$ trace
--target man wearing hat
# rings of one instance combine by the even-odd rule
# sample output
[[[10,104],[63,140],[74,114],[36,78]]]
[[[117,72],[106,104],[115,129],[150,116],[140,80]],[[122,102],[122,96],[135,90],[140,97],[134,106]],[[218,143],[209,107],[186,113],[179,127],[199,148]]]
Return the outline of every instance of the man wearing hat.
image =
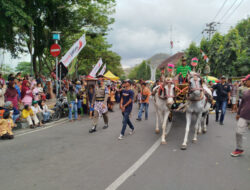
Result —
[[[182,65],[178,67],[177,68],[177,73],[179,76],[179,84],[181,84],[187,82],[187,77],[188,71],[191,71],[191,67],[190,66],[186,64],[186,59],[183,55],[182,60]]]
[[[236,120],[238,120],[236,131],[236,150],[231,153],[231,156],[236,157],[237,157],[243,154],[244,152],[242,145],[243,143],[243,135],[247,130],[247,126],[249,126],[250,124],[250,74],[245,78],[245,82],[248,89],[243,93],[242,100],[240,104],[236,118]]]
[[[89,131],[89,133],[93,133],[96,132],[99,116],[103,116],[104,121],[105,125],[104,125],[103,129],[107,129],[108,127],[108,116],[107,101],[109,93],[108,89],[104,86],[103,76],[99,76],[99,78],[97,82],[97,86],[96,86],[92,101],[95,104],[94,109],[93,126]]]
[[[226,111],[227,105],[227,103],[230,103],[230,93],[231,89],[229,84],[226,83],[226,77],[224,76],[221,77],[221,82],[213,86],[213,89],[216,90],[217,95],[216,104],[216,122],[220,121],[220,124],[221,125],[223,125],[223,123]],[[219,119],[219,112],[220,108],[221,110],[220,120]]]

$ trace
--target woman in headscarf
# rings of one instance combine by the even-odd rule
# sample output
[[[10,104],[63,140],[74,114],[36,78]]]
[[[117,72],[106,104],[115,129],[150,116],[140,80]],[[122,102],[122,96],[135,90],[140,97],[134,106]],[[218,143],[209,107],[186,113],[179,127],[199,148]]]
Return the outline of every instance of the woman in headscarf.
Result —
[[[30,88],[30,82],[26,80],[24,80],[22,84],[22,88],[21,95],[22,101],[24,105],[24,106],[26,105],[30,105],[31,107],[33,96],[32,92]]]
[[[18,108],[18,93],[15,87],[15,83],[14,80],[10,80],[8,86],[8,87],[5,94],[5,100],[8,101],[12,102],[14,108],[15,107],[17,110]]]

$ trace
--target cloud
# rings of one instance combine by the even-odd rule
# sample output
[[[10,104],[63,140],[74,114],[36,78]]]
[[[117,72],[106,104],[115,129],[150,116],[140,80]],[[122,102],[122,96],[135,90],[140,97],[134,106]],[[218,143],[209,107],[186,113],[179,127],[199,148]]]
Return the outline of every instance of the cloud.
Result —
[[[109,42],[113,45],[113,50],[122,56],[122,64],[126,67],[136,64],[139,59],[146,59],[157,53],[170,53],[170,39],[174,40],[174,46],[173,53],[179,51],[184,50],[193,41],[199,42],[202,37],[201,32],[205,27],[206,23],[211,22],[224,1],[212,0],[185,0],[117,0],[116,14],[114,16],[116,20],[108,37]],[[219,29],[222,33],[229,29],[228,25],[233,25],[240,19],[244,18],[250,8],[249,2],[242,3],[242,4],[232,17],[226,22],[229,22]],[[233,1],[229,0],[220,14],[219,13],[218,20],[223,15],[226,10],[230,7]]]

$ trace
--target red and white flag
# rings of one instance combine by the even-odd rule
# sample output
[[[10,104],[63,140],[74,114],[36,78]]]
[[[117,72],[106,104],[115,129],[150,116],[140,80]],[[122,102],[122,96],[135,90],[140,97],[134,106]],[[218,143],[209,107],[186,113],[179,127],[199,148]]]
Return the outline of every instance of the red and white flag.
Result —
[[[104,75],[104,74],[106,70],[106,64],[105,64],[102,69],[99,73],[98,75]]]
[[[201,50],[200,50],[202,54],[204,61],[205,59],[208,64],[209,60],[209,59],[207,55]]]
[[[73,44],[73,45],[65,55],[64,55],[60,61],[61,62],[63,63],[65,67],[68,67],[69,65],[72,61],[80,52],[86,44],[86,41],[85,34],[83,34],[80,39]]]
[[[173,45],[174,45],[172,40],[170,41],[171,49],[173,49]]]
[[[96,77],[96,74],[103,64],[101,57],[95,66],[92,70],[89,75],[91,77]]]

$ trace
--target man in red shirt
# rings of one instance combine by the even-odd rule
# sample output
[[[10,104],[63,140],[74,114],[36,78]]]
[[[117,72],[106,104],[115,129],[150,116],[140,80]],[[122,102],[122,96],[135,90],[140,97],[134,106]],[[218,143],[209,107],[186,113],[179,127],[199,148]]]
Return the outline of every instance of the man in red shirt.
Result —
[[[244,92],[241,103],[239,107],[238,112],[236,118],[236,120],[238,120],[236,131],[236,150],[231,153],[231,156],[236,157],[237,157],[243,154],[244,152],[243,147],[242,149],[243,139],[243,135],[246,131],[249,124],[250,126],[250,74],[245,78],[246,82],[246,86],[249,89]]]

